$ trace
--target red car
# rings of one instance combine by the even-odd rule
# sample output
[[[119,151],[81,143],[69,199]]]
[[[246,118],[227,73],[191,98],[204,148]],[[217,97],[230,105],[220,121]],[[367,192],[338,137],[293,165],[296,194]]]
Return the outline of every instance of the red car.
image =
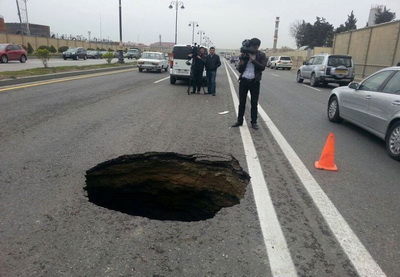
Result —
[[[15,44],[0,44],[0,62],[2,63],[6,63],[9,61],[14,60],[18,60],[22,63],[25,63],[27,59],[27,53],[23,48],[22,46]]]

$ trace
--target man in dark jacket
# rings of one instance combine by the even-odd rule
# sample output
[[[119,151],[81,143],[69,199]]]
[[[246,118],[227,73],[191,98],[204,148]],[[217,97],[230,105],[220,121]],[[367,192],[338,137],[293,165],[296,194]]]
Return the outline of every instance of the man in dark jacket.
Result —
[[[243,125],[243,119],[244,115],[247,96],[248,91],[250,91],[251,97],[251,125],[253,129],[258,130],[259,128],[257,124],[258,110],[257,108],[260,90],[260,82],[262,73],[265,69],[267,61],[266,57],[264,53],[258,50],[261,43],[260,39],[254,38],[250,40],[250,47],[254,50],[254,54],[249,53],[248,55],[241,55],[238,67],[238,70],[240,74],[239,81],[239,108],[237,122],[232,125],[232,127],[238,127]]]
[[[205,48],[200,46],[197,56],[193,57],[193,54],[189,54],[188,58],[192,58],[191,72],[192,76],[191,84],[193,88],[192,94],[196,93],[196,87],[199,94],[201,87],[202,82],[204,67],[206,55],[205,57]]]
[[[216,81],[215,83],[217,68],[221,66],[221,64],[220,57],[216,54],[215,53],[215,48],[211,47],[209,51],[210,52],[208,56],[206,57],[205,62],[206,74],[207,78],[208,90],[208,94],[212,94],[214,97],[216,93]]]

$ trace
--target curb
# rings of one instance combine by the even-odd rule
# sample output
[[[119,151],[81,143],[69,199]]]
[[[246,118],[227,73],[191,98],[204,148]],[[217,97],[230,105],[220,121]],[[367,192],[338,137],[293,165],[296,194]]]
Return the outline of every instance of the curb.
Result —
[[[50,74],[32,76],[13,79],[0,80],[0,87],[19,84],[28,83],[32,82],[48,80],[60,78],[76,76],[90,74],[94,73],[98,73],[110,71],[115,71],[132,68],[133,69],[137,69],[136,65],[127,65],[125,66],[116,67],[110,68],[106,68],[94,69],[78,71],[65,72]]]

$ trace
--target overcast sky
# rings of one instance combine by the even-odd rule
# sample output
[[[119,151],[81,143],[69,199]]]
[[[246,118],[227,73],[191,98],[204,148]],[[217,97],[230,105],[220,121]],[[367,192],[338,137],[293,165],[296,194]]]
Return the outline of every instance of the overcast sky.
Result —
[[[284,46],[295,47],[295,43],[289,34],[290,24],[296,20],[304,20],[313,24],[316,16],[323,17],[336,28],[345,22],[352,9],[358,21],[357,28],[366,26],[371,6],[376,4],[385,5],[400,18],[400,0],[342,0],[329,1],[315,0],[280,0],[276,1],[258,0],[183,0],[185,8],[178,11],[178,43],[191,43],[193,29],[187,25],[192,21],[198,22],[199,27],[195,28],[195,41],[199,41],[198,31],[203,30],[217,48],[239,48],[243,40],[247,38],[258,37],[262,42],[261,48],[272,47],[275,22],[275,17],[280,16],[281,20],[279,30],[278,48]],[[88,36],[88,31],[92,31],[90,36],[100,38],[100,24],[102,37],[119,41],[119,19],[118,0],[27,0],[29,23],[49,25],[52,32],[57,34],[78,35]],[[159,41],[160,34],[163,42],[174,42],[175,26],[175,9],[168,9],[171,1],[163,0],[122,0],[123,36],[123,41],[140,42],[150,44]],[[0,0],[0,13],[8,23],[19,22],[15,0]]]

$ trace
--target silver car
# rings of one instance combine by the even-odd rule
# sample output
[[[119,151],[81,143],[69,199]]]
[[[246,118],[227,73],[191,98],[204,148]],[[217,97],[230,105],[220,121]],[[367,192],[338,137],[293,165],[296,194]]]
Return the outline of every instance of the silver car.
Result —
[[[298,68],[296,80],[298,83],[302,83],[304,79],[310,79],[310,85],[315,87],[321,84],[327,85],[329,83],[337,83],[342,86],[346,86],[354,80],[355,74],[355,69],[353,61],[351,56],[345,55],[341,55],[322,54],[311,57],[306,63],[305,61],[299,69]]]
[[[329,97],[327,113],[330,121],[335,122],[339,122],[344,119],[357,125],[386,141],[386,148],[390,157],[400,161],[400,67],[390,67],[379,71],[370,76],[360,83],[353,82],[347,87],[338,87],[332,91]]]

